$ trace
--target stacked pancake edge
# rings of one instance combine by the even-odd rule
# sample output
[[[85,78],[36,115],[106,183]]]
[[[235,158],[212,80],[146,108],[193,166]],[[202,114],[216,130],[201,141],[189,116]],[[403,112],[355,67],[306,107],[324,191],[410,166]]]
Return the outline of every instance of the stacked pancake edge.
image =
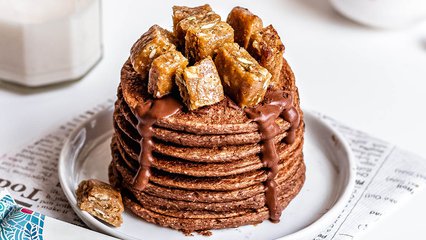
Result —
[[[261,155],[262,145],[262,137],[259,132],[258,125],[247,117],[245,112],[239,108],[227,97],[219,103],[194,111],[181,111],[167,118],[162,119],[153,126],[153,161],[151,167],[151,175],[145,188],[141,192],[133,187],[133,181],[139,166],[138,157],[140,153],[140,143],[141,137],[137,130],[138,119],[130,106],[136,102],[147,101],[150,97],[147,91],[146,81],[141,81],[140,77],[133,69],[131,64],[128,60],[122,69],[120,86],[118,88],[114,114],[114,133],[111,144],[111,148],[113,159],[109,167],[109,177],[112,184],[121,189],[126,207],[146,221],[187,232],[235,227],[262,222],[270,217],[265,198],[266,187],[262,184],[266,181],[268,172],[262,163]],[[303,185],[305,178],[305,168],[302,151],[304,126],[303,121],[303,114],[299,106],[298,92],[294,82],[294,76],[285,59],[280,77],[286,83],[284,88],[294,96],[294,104],[302,120],[296,131],[295,141],[288,145],[284,140],[291,125],[280,117],[276,121],[280,130],[274,140],[279,158],[278,173],[276,177],[279,208],[284,209],[297,194]]]

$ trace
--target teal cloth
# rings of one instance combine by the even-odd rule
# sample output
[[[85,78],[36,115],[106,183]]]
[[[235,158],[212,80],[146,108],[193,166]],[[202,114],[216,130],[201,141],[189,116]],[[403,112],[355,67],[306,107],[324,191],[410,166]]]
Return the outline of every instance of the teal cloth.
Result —
[[[45,216],[41,214],[25,208],[18,206],[11,196],[4,190],[0,190],[0,240],[43,240],[43,232]]]

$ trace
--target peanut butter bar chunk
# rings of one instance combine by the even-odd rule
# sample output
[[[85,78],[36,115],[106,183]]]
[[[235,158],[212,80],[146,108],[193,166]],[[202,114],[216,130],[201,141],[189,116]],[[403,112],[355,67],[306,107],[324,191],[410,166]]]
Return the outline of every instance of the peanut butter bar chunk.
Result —
[[[271,81],[270,85],[271,85],[276,89],[281,89],[283,84],[280,79],[280,75],[282,67],[283,61],[283,55],[285,48],[277,32],[272,25],[270,25],[253,34],[251,37],[250,43],[247,49],[250,54],[258,61],[260,65],[266,68],[272,75]]]
[[[262,20],[257,16],[250,12],[248,9],[240,7],[234,7],[227,17],[227,23],[232,26],[235,32],[234,35],[234,40],[241,46],[247,49],[252,34],[262,29],[263,25]]]
[[[190,110],[194,110],[203,106],[211,105],[216,103],[224,99],[224,94],[222,85],[217,71],[213,61],[209,56],[193,66],[185,68],[183,72],[176,75],[176,83],[179,89],[181,97],[182,97],[184,102]]]
[[[175,44],[176,40],[171,32],[164,29],[157,25],[153,25],[150,29],[141,36],[136,43],[132,46],[131,51],[130,59],[133,66],[134,70],[140,74],[143,79],[147,77],[152,61],[161,54],[171,50],[175,50],[176,48]]]
[[[199,14],[187,17],[182,20],[176,25],[174,29],[174,33],[177,38],[179,42],[179,47],[180,45],[183,49],[185,46],[185,37],[188,30],[189,29],[198,25],[206,25],[219,22],[221,21],[221,16],[213,12],[210,12],[206,14]]]
[[[148,92],[156,98],[160,98],[172,92],[174,84],[174,77],[177,70],[181,71],[188,65],[188,61],[180,52],[175,50],[170,51],[165,53],[156,58],[152,63],[151,68],[149,72]]]
[[[77,202],[78,206],[81,210],[86,211],[90,214],[97,218],[102,220],[116,227],[120,226],[123,221],[121,214],[124,210],[122,199],[120,192],[108,184],[94,179],[85,180],[80,183],[76,192],[77,198]]]
[[[231,26],[224,22],[215,22],[213,23],[205,24],[201,24],[191,28],[187,32],[185,38],[185,53],[187,58],[189,59],[190,63],[199,61],[209,56],[213,58],[215,54],[217,49],[226,43],[230,43],[234,41],[234,32]]]
[[[192,16],[201,15],[205,15],[210,12],[212,12],[212,7],[208,4],[207,4],[195,7],[178,6],[174,6],[172,7],[173,13],[173,17],[172,15],[173,21],[173,26],[175,30],[177,25],[177,24],[184,19],[189,17]]]
[[[251,107],[262,101],[270,82],[271,76],[267,69],[260,66],[256,60],[243,48],[236,43],[225,43],[218,51],[215,62],[219,74],[221,78],[225,93],[229,96],[241,107]]]
[[[179,43],[178,46],[184,50],[185,36],[188,29],[198,24],[206,24],[214,22],[218,22],[221,21],[221,17],[217,14],[213,12],[211,7],[207,4],[201,6],[195,7],[173,6],[173,28],[174,34],[177,38]]]

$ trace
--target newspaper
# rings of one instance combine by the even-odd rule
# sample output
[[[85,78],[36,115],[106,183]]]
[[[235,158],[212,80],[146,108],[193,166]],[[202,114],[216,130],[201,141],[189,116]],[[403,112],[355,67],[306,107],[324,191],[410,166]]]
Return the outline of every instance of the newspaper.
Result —
[[[322,114],[317,115],[330,124],[341,133],[348,142],[355,156],[357,165],[356,174],[356,186],[349,201],[334,222],[315,238],[315,240],[331,239],[348,240],[360,236],[375,224],[382,218],[396,210],[400,204],[408,200],[426,185],[426,161],[418,156],[402,150],[391,144],[346,126]],[[17,203],[51,217],[79,225],[83,225],[71,208],[61,189],[57,174],[57,164],[62,145],[69,134],[80,124],[98,112],[109,107],[113,104],[113,100],[109,100],[81,114],[35,142],[19,150],[0,155],[0,188],[6,188],[11,192]]]
[[[75,117],[52,132],[30,144],[16,151],[2,154],[0,152],[0,188],[6,188],[11,194],[17,203],[47,216],[82,226],[85,226],[74,212],[68,202],[61,188],[58,177],[58,160],[63,145],[66,139],[73,130],[83,122],[99,112],[109,107],[113,104],[113,100],[107,100],[106,102],[97,106]]]
[[[322,114],[318,114],[318,116],[333,126],[348,142],[355,158],[356,162],[356,177],[355,188],[349,200],[340,214],[333,223],[315,238],[315,240],[349,240],[357,238],[362,235],[382,218],[390,214],[397,209],[399,205],[408,200],[416,193],[424,189],[426,182],[426,160],[416,155],[403,150],[391,144],[354,129],[346,126]]]

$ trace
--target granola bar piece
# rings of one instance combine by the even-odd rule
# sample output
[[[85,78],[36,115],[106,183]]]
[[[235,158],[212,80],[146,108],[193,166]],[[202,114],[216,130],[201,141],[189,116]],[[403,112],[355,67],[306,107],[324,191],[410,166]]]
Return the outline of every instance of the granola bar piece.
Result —
[[[187,58],[189,59],[190,63],[199,61],[209,56],[213,58],[217,50],[221,46],[226,43],[232,43],[234,40],[234,32],[231,26],[224,22],[219,22],[215,23],[203,24],[190,28],[187,32],[185,38],[185,53]]]
[[[263,25],[261,18],[260,18],[249,11],[248,9],[240,7],[234,7],[227,17],[227,23],[232,26],[235,32],[234,40],[241,46],[247,49],[247,47],[249,44],[250,38],[252,34],[262,29]]]
[[[193,66],[185,68],[183,72],[177,74],[175,79],[179,89],[181,97],[182,97],[184,102],[187,106],[189,110],[194,110],[200,108],[200,107],[214,104],[224,99],[224,94],[222,85],[217,71],[215,65],[213,61],[209,56]]]
[[[116,227],[120,226],[122,224],[123,220],[121,215],[124,210],[122,199],[120,192],[108,184],[94,179],[85,180],[80,183],[76,191],[78,207],[82,210],[87,212],[95,217],[108,223]]]
[[[173,13],[173,17],[172,15],[173,21],[173,26],[175,30],[177,25],[177,24],[184,19],[189,17],[192,16],[201,15],[205,15],[210,12],[212,12],[212,7],[208,4],[207,4],[195,7],[178,6],[174,6],[172,7]]]
[[[153,60],[160,55],[165,52],[176,49],[175,45],[176,41],[172,33],[164,29],[157,25],[153,25],[149,30],[142,35],[132,47],[130,57],[131,62],[135,71],[139,73],[144,80],[147,76]]]
[[[262,101],[270,82],[271,76],[267,69],[259,65],[257,61],[243,48],[236,43],[227,43],[220,48],[215,59],[215,63],[219,74],[221,78],[225,93],[229,96],[241,107],[252,107]]]
[[[174,35],[177,37],[180,47],[184,48],[185,38],[186,33],[189,28],[194,26],[198,24],[206,24],[214,22],[217,22],[221,21],[221,16],[213,12],[211,7],[207,4],[200,6],[196,7],[174,6],[173,9],[173,27]]]
[[[250,54],[258,61],[260,65],[266,68],[272,74],[271,83],[272,87],[276,89],[281,89],[283,85],[282,81],[280,79],[280,75],[283,62],[283,55],[285,48],[277,32],[272,25],[270,25],[253,34],[251,37],[250,43],[247,49]]]
[[[188,61],[180,52],[175,50],[171,50],[161,55],[155,59],[152,63],[149,73],[148,88],[148,92],[156,98],[160,98],[172,92],[174,84],[174,77],[177,70],[181,71],[188,65]]]
[[[174,33],[177,38],[179,42],[179,47],[180,45],[183,49],[185,46],[185,37],[188,30],[189,29],[198,25],[206,25],[219,22],[221,21],[221,16],[213,12],[209,12],[206,14],[199,14],[190,16],[182,20],[178,23],[174,29]]]

